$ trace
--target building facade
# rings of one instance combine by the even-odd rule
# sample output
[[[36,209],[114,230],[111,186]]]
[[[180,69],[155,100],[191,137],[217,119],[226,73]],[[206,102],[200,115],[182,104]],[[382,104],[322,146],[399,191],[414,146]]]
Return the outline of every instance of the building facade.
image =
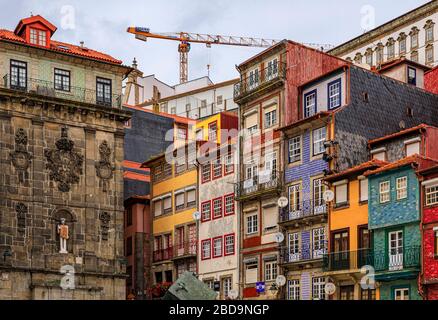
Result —
[[[438,67],[435,67],[435,68],[429,71],[425,74],[425,89],[433,93],[438,94]]]
[[[78,46],[57,41],[52,38],[57,28],[40,15],[21,20],[14,31],[0,30],[0,70],[4,79],[0,85],[0,132],[1,156],[0,201],[0,250],[4,258],[0,263],[2,275],[0,298],[7,299],[124,299],[126,275],[123,247],[123,180],[122,165],[124,150],[123,124],[130,118],[130,113],[121,108],[122,80],[131,69],[121,65],[121,61],[82,45]]]

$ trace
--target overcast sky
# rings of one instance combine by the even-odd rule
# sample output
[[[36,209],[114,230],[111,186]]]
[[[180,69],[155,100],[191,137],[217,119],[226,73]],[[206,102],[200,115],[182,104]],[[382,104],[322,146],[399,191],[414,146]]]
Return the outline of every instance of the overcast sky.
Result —
[[[66,1],[62,0],[0,0],[0,28],[14,29],[20,18],[39,13],[59,28],[54,36],[56,40],[78,44],[82,40],[87,47],[106,52],[130,65],[134,56],[138,59],[139,67],[146,74],[155,74],[159,79],[173,85],[179,81],[179,55],[177,51],[178,42],[154,39],[149,39],[147,43],[135,39],[133,35],[127,33],[126,28],[131,25],[148,27],[153,32],[175,32],[179,31],[292,40],[308,43],[320,43],[339,44],[363,33],[363,7],[370,5],[375,9],[375,22],[377,26],[425,3],[429,0],[283,0],[187,0],[183,1],[157,0],[124,0],[75,0]],[[246,48],[230,46],[213,46],[209,49],[202,44],[193,44],[189,57],[189,80],[208,74],[206,64],[211,64],[210,76],[214,82],[227,80],[238,76],[234,66],[263,49],[257,48]],[[74,16],[70,15],[74,8]]]

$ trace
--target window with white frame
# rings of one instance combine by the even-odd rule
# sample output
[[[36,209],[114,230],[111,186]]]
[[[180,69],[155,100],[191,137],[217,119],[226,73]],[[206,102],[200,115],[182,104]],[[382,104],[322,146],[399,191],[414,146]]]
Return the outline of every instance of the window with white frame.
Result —
[[[383,63],[384,57],[384,50],[383,45],[381,45],[377,47],[376,52],[376,63],[379,65]]]
[[[273,178],[275,177],[275,174],[277,170],[277,155],[275,151],[268,153],[265,156],[265,171],[271,173]]]
[[[395,54],[395,45],[393,40],[389,42],[388,41],[387,48],[387,59],[389,60],[394,58]]]
[[[217,123],[216,121],[214,122],[209,124],[208,127],[208,139],[209,141],[213,141],[217,140]]]
[[[328,106],[330,110],[331,110],[340,106],[341,104],[341,79],[338,79],[328,84]]]
[[[318,91],[314,90],[310,92],[305,94],[304,97],[304,115],[306,118],[309,117],[313,116],[316,113],[317,109],[317,92]]]
[[[249,284],[256,283],[258,279],[258,263],[256,262],[250,262],[252,263],[247,263],[245,267],[245,284]]]
[[[202,176],[202,183],[207,182],[211,180],[211,166],[209,162],[202,164],[202,168],[201,172]]]
[[[268,62],[267,77],[268,81],[269,80],[277,76],[278,74],[278,62],[277,58],[274,59]]]
[[[313,205],[315,209],[324,205],[324,202],[323,195],[325,191],[325,186],[323,182],[323,179],[314,179],[313,182]]]
[[[418,43],[419,45],[418,38],[418,33],[417,29],[414,28],[411,32],[410,34],[411,38],[411,49],[419,48],[418,47]]]
[[[289,163],[293,163],[301,160],[301,136],[297,136],[292,138],[289,140]]]
[[[213,179],[220,178],[222,175],[222,165],[220,160],[219,158],[214,161],[212,166],[213,174]]]
[[[206,280],[203,280],[204,284],[206,284],[210,289],[214,290],[214,280],[210,279]]]
[[[434,40],[434,25],[433,23],[429,23],[425,28],[426,36],[426,43],[433,42]]]
[[[265,113],[265,128],[269,128],[273,126],[277,123],[277,110],[275,109],[271,111]]]
[[[399,289],[394,289],[394,300],[410,300],[409,288],[397,288]]]
[[[400,38],[399,43],[399,53],[401,54],[405,54],[406,52],[406,38],[404,37],[402,38]]]
[[[46,31],[43,30],[39,30],[31,28],[30,31],[30,43],[42,46],[46,46],[47,44],[47,42]]]
[[[222,198],[218,198],[213,200],[213,217],[214,219],[219,218],[222,216]]]
[[[218,95],[217,98],[217,105],[222,105],[223,101],[223,96],[222,95]]]
[[[317,228],[312,230],[313,253],[313,258],[322,258],[323,254],[327,253],[326,252],[325,228]]]
[[[207,221],[211,219],[211,202],[210,201],[202,203],[201,208],[201,220],[203,221]]]
[[[296,260],[299,258],[300,248],[300,233],[294,232],[296,233],[289,233],[288,236],[288,240],[289,262],[291,262]]]
[[[221,257],[222,255],[222,241],[223,241],[222,237],[218,237],[213,239],[213,257]]]
[[[187,129],[186,127],[182,127],[178,126],[177,131],[177,139],[180,140],[187,140]]]
[[[259,83],[259,70],[257,69],[253,69],[255,70],[250,71],[249,76],[249,88],[250,90],[257,87]]]
[[[289,186],[288,190],[289,196],[289,212],[295,212],[299,211],[301,207],[301,202],[300,204],[301,198],[301,189],[300,184],[297,184]]]
[[[275,281],[277,277],[278,272],[277,267],[277,261],[268,261],[264,263],[265,267],[265,281],[267,282],[271,281]]]
[[[232,288],[232,278],[230,277],[224,277],[226,278],[222,278],[222,283],[221,287],[222,291],[222,296],[224,299],[228,297],[229,295],[229,293]]]
[[[246,225],[247,235],[249,235],[254,234],[258,232],[258,214],[256,213],[252,213],[254,214],[248,214],[246,218]]]
[[[325,300],[325,289],[324,291],[325,285],[325,278],[323,277],[316,277],[312,279],[312,298],[315,300]]]
[[[228,195],[224,196],[225,214],[226,215],[230,215],[234,214],[234,194],[230,194],[232,195]]]
[[[184,191],[180,190],[175,193],[175,210],[181,210],[185,208],[185,195]]]
[[[373,64],[373,51],[371,50],[367,50],[366,55],[365,53],[366,59],[366,64],[368,64],[370,66],[374,65]]]
[[[438,204],[438,185],[434,185],[436,186],[429,186],[425,188],[426,200],[426,205],[433,205]]]
[[[225,175],[230,174],[234,172],[233,155],[230,151],[225,157],[224,173]]]
[[[288,280],[288,300],[300,300],[300,281],[295,279],[296,280]]]
[[[201,251],[202,257],[200,257],[204,260],[206,259],[210,259],[211,257],[211,240],[209,239],[207,240],[203,240],[201,244],[202,253]]]
[[[158,216],[162,215],[162,200],[160,199],[156,199],[158,200],[153,201],[154,207],[154,216]]]
[[[348,181],[346,181],[335,185],[335,200],[336,206],[340,206],[348,204]]]
[[[233,234],[229,235],[225,235],[224,238],[224,254],[227,255],[233,255],[235,252],[235,235]]]
[[[434,61],[434,49],[433,45],[428,45],[426,48],[426,53],[425,51],[426,57],[426,63],[428,64],[432,64]]]
[[[361,179],[360,182],[360,197],[359,201],[361,202],[365,202],[368,201],[368,179]]]
[[[407,177],[405,176],[403,177],[397,178],[396,183],[396,190],[397,200],[399,200],[407,198]]]
[[[379,184],[379,197],[380,203],[386,203],[390,201],[390,182],[388,181],[384,181]]]
[[[312,134],[313,142],[313,155],[315,156],[321,154],[325,152],[325,149],[324,144],[326,140],[326,127],[324,127],[317,129],[313,130],[313,136]]]

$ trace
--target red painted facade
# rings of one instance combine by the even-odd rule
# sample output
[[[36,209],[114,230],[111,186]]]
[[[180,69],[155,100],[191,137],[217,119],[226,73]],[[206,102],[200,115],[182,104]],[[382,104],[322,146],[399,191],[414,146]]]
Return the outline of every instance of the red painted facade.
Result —
[[[425,80],[424,78],[425,84],[425,88],[426,90],[436,94],[438,94],[438,67],[435,67],[434,69],[430,71],[425,74]]]

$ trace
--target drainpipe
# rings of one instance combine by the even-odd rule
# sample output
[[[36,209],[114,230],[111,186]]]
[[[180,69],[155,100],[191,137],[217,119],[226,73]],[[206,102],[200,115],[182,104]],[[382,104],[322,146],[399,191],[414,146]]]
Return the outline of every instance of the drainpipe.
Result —
[[[422,300],[427,300],[425,296],[422,280],[424,275],[424,263],[423,251],[423,247],[421,244],[425,243],[424,242],[423,217],[423,206],[424,196],[423,192],[422,181],[424,180],[423,176],[419,175],[417,171],[417,176],[419,181],[420,191],[419,189],[420,195],[419,211],[420,213],[420,227],[419,225],[420,231],[420,272],[417,281],[418,291],[419,295],[424,299]]]

